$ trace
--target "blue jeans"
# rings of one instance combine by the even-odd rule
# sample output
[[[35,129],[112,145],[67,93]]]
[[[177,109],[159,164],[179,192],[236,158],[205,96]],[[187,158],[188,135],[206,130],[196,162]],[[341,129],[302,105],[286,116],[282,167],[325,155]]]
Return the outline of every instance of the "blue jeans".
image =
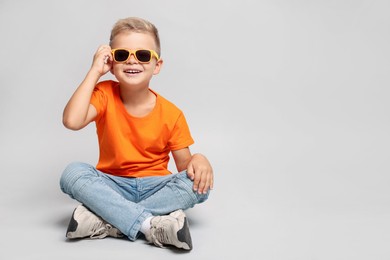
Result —
[[[204,202],[208,197],[209,193],[205,194],[199,194],[192,189],[193,183],[187,176],[186,171],[175,174],[159,177],[129,178],[110,175],[97,170],[95,167],[85,163],[71,163],[64,171],[60,180],[60,186],[62,191],[83,204],[100,217],[117,228],[131,240],[133,241],[137,238],[141,225],[146,218],[156,215],[164,215],[179,209],[187,209],[192,207],[196,204]]]

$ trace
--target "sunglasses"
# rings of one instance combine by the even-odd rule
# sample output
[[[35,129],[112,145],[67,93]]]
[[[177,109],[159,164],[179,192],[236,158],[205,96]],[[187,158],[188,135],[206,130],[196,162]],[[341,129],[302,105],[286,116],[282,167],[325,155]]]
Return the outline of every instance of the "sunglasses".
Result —
[[[131,55],[132,54],[133,54],[136,60],[141,63],[149,63],[151,60],[153,56],[158,60],[159,60],[159,56],[158,55],[155,51],[151,50],[141,49],[136,50],[120,49],[113,49],[112,52],[114,60],[114,61],[123,63],[128,61],[130,59]]]

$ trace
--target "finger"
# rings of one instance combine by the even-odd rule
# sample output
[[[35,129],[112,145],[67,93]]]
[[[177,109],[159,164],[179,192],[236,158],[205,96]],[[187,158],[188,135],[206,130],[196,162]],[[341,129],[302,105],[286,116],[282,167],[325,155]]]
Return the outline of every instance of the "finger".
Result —
[[[207,176],[207,182],[206,186],[207,185],[204,191],[204,195],[205,194],[210,190],[212,189],[212,173],[209,173]]]
[[[104,59],[104,63],[107,64],[109,60],[109,56],[107,55],[105,55]]]
[[[194,180],[194,172],[193,165],[190,163],[187,167],[187,176],[192,180]]]
[[[209,190],[213,189],[213,175],[212,170],[207,172],[206,171],[206,175],[205,179],[206,179],[205,185],[203,189],[203,194],[206,194]]]
[[[196,171],[194,174],[193,185],[193,189],[194,191],[198,191],[201,178],[201,175],[199,171]]]
[[[199,183],[198,189],[198,193],[201,194],[207,193],[207,192],[209,185],[207,173],[203,172],[202,171],[201,177]]]
[[[98,56],[102,55],[103,56],[111,56],[111,47],[107,45],[103,45],[101,46],[97,49],[96,54]]]
[[[107,64],[109,59],[111,55],[109,51],[102,49],[98,49],[98,50],[95,54],[93,58],[93,63],[102,64]]]

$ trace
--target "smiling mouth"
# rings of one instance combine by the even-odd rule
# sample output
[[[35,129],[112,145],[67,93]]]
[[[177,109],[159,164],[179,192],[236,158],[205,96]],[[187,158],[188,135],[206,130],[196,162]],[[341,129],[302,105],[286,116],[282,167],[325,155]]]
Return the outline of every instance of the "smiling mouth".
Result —
[[[128,74],[137,74],[143,72],[139,70],[125,70],[124,72]]]

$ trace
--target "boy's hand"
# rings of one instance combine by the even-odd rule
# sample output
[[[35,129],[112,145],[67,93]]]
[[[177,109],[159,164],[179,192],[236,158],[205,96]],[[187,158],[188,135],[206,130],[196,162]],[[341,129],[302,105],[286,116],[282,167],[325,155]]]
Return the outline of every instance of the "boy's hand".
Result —
[[[209,189],[213,189],[214,180],[213,177],[213,171],[211,166],[209,162],[206,157],[200,154],[194,154],[191,159],[187,167],[187,172],[188,176],[194,183],[193,187],[194,191],[196,191],[200,194],[206,194]]]
[[[111,47],[108,45],[101,45],[96,52],[94,56],[93,61],[91,68],[91,70],[95,71],[96,72],[102,76],[111,70],[113,59],[111,51]]]

